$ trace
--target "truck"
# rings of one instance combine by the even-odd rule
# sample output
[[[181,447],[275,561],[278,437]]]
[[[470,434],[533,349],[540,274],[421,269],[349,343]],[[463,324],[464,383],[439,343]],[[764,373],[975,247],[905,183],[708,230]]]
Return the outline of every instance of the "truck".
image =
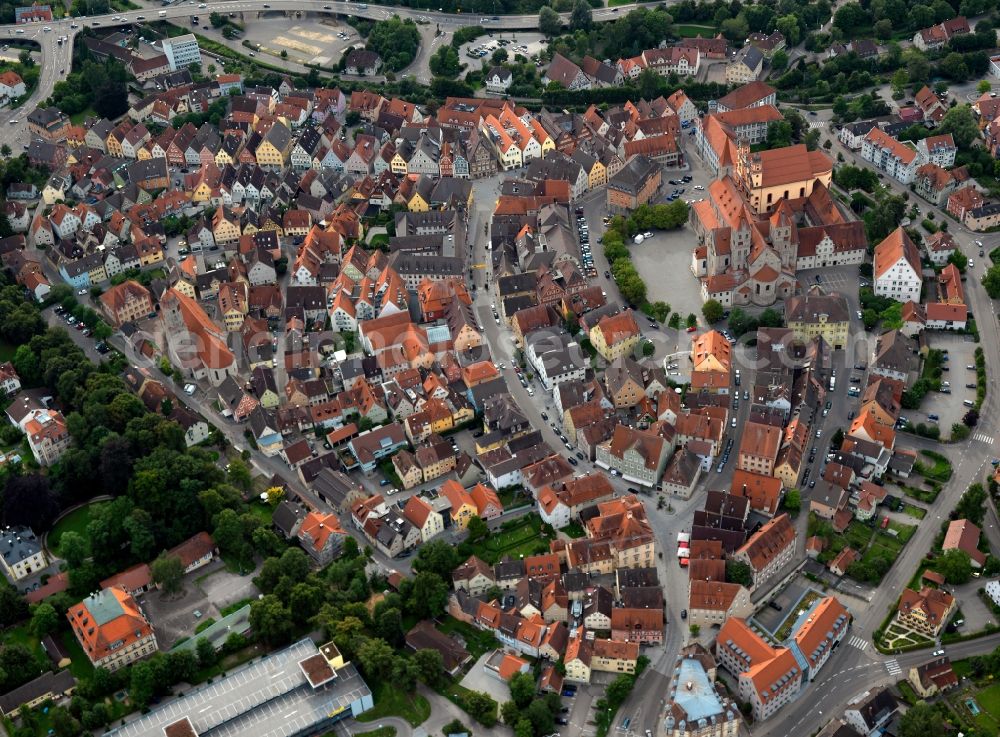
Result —
[[[829,391],[833,392],[835,390],[836,382],[836,378],[832,375],[829,380]]]
[[[166,12],[165,10],[162,10],[158,11],[158,16],[162,18],[162,17],[166,17]]]
[[[644,239],[644,235],[642,234],[637,234],[632,241],[637,245],[642,243]]]
[[[677,543],[686,542],[690,542],[690,533],[682,532],[677,533]]]

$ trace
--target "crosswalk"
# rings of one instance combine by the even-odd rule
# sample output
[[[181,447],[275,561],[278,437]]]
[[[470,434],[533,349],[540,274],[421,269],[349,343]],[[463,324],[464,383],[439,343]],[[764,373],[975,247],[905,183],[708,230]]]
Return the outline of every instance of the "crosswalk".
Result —
[[[886,661],[885,666],[888,672],[892,676],[897,676],[901,674],[902,670],[896,659],[890,659],[892,660]]]
[[[993,436],[983,432],[977,432],[972,435],[974,440],[988,444],[992,444],[994,439]]]
[[[849,638],[848,645],[863,651],[867,649],[870,643],[870,641],[862,637],[856,635]]]

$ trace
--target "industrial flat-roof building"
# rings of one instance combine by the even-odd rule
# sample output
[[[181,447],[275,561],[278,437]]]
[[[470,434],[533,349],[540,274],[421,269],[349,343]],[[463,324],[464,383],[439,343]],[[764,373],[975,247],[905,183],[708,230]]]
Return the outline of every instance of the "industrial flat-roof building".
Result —
[[[162,737],[166,735],[209,737],[295,737],[325,732],[338,720],[347,716],[357,716],[373,707],[372,693],[353,665],[344,661],[333,642],[319,648],[308,638],[230,673],[220,680],[203,685],[131,722],[107,733],[108,737]]]

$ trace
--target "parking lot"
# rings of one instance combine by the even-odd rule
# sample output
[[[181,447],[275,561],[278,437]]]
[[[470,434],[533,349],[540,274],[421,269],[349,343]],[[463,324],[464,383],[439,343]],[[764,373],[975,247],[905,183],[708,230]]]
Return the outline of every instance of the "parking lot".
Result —
[[[536,56],[545,48],[544,38],[540,33],[517,32],[507,32],[478,38],[462,45],[459,50],[459,55],[461,62],[477,68],[480,60],[490,66],[490,58],[495,51],[500,48],[505,48],[511,61],[519,54],[529,58]]]
[[[947,350],[948,360],[942,368],[942,389],[950,389],[950,393],[928,392],[918,410],[904,410],[904,414],[912,424],[925,423],[937,424],[941,429],[943,438],[949,436],[952,425],[960,422],[969,408],[963,404],[964,400],[976,401],[976,372],[966,367],[974,365],[974,354],[976,345],[970,336],[952,334],[941,332],[929,333],[929,344],[932,349]]]
[[[362,44],[356,30],[345,24],[338,24],[331,20],[308,22],[291,18],[284,22],[279,19],[271,18],[265,23],[247,23],[245,38],[259,50],[279,55],[284,51],[289,59],[305,63],[327,66],[336,64],[349,47]]]

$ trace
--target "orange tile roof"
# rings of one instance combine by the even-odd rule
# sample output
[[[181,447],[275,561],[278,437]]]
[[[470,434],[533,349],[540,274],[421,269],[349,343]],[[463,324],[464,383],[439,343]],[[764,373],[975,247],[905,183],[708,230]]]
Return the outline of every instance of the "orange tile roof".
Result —
[[[689,603],[689,608],[693,610],[706,610],[722,612],[728,611],[732,604],[743,588],[740,584],[721,581],[708,581],[692,578],[690,582]],[[693,566],[696,561],[692,561],[689,565]]]
[[[812,667],[817,665],[831,647],[839,631],[846,629],[850,621],[850,614],[844,606],[836,597],[829,596],[822,599],[815,607],[807,619],[799,628],[794,636],[795,642]]]
[[[923,611],[928,623],[935,628],[944,624],[945,618],[950,611],[954,603],[954,598],[943,590],[924,587],[919,593],[909,588],[904,589],[900,598],[897,611],[902,614],[908,614],[915,610]]]
[[[418,496],[412,496],[407,502],[403,510],[404,517],[412,524],[418,528],[422,529],[428,517],[434,510],[430,505]]]
[[[90,659],[94,661],[103,659],[122,647],[126,647],[152,634],[153,630],[132,596],[120,587],[112,587],[92,596],[69,608],[67,616],[75,634]]]
[[[783,486],[781,479],[740,470],[735,470],[729,492],[734,495],[744,497],[750,500],[751,509],[773,515],[777,511]]]
[[[803,143],[782,148],[765,150],[751,155],[753,157],[759,157],[761,172],[760,186],[766,188],[782,186],[786,184],[811,181],[825,174],[832,172],[832,160],[822,151],[809,151]]]
[[[865,137],[874,144],[890,151],[892,155],[907,165],[913,162],[917,155],[915,149],[902,143],[896,139],[890,136],[883,130],[877,126],[874,126]]]
[[[639,335],[639,328],[630,309],[626,310],[614,316],[608,317],[603,317],[595,327],[604,335],[606,345],[611,346],[635,336]]]
[[[440,488],[440,492],[448,501],[451,507],[451,513],[453,518],[463,506],[467,505],[477,507],[471,496],[458,482],[452,479],[447,479]]]
[[[593,655],[599,657],[629,661],[637,661],[639,654],[639,643],[632,641],[620,641],[600,638],[593,641]]]
[[[921,267],[919,254],[917,248],[901,225],[879,243],[874,252],[874,278],[879,278],[890,268],[902,258],[906,260],[917,275],[921,275]]]
[[[784,513],[770,520],[751,536],[737,552],[746,554],[753,569],[759,571],[790,545],[794,544],[796,536],[796,531],[787,514]]]
[[[304,518],[299,532],[300,537],[309,536],[312,540],[313,546],[316,551],[320,551],[324,549],[330,536],[335,534],[346,535],[347,533],[342,529],[338,518],[332,514],[323,514],[313,511]]]
[[[747,422],[744,427],[744,431],[739,451],[740,455],[745,454],[772,459],[776,458],[782,435],[781,429],[773,426],[755,422]]]

